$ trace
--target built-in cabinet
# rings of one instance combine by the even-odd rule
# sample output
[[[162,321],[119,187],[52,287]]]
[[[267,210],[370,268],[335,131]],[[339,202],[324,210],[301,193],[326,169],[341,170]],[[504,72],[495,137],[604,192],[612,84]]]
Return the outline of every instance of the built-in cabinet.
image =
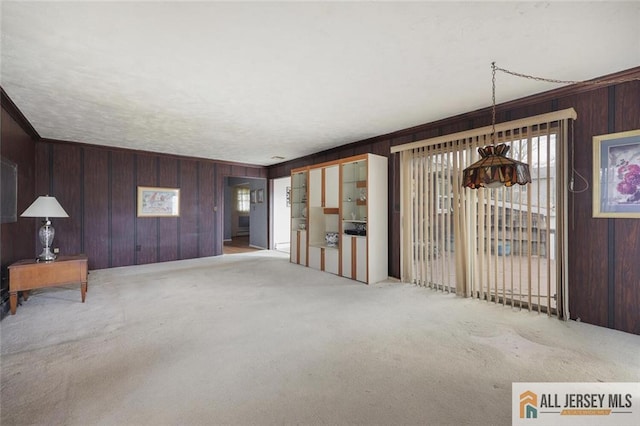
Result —
[[[388,277],[388,237],[387,190],[388,186],[387,171],[387,158],[371,154],[366,154],[340,160],[292,170],[292,238],[291,261],[327,272],[367,283],[372,283],[384,280]],[[300,213],[302,208],[308,213],[303,217]],[[306,195],[297,197],[297,191]],[[303,192],[301,181],[306,185]],[[303,252],[307,255],[302,262]]]

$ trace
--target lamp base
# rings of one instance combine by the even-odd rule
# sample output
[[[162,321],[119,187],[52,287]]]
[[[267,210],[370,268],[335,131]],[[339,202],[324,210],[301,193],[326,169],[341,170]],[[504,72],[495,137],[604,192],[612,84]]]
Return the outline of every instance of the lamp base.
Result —
[[[47,262],[54,261],[57,257],[57,255],[52,252],[49,247],[45,247],[40,255],[38,256],[37,261],[40,262]]]
[[[37,260],[47,262],[55,260],[57,256],[51,251],[51,245],[55,235],[55,230],[48,218],[43,221],[43,224],[39,230],[38,236],[43,247],[42,253],[38,256]]]

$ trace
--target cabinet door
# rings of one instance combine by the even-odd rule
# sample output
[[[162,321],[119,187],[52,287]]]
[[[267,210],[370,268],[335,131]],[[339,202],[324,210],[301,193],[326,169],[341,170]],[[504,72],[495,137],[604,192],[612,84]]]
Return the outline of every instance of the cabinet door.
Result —
[[[307,232],[305,231],[298,231],[299,239],[299,256],[298,263],[302,265],[307,265]]]
[[[290,262],[293,263],[299,263],[298,248],[298,241],[299,231],[292,231],[291,233],[290,248]]]
[[[310,246],[309,249],[309,253],[308,266],[315,269],[320,270],[321,270],[321,266],[322,262],[321,260],[322,254],[322,250],[320,247],[316,247]]]
[[[353,238],[349,235],[343,235],[341,244],[342,260],[342,276],[348,278],[353,278],[352,265],[352,254],[354,254],[352,250],[352,244]]]
[[[322,207],[322,189],[323,185],[322,176],[322,169],[312,169],[309,173],[309,207]]]
[[[357,237],[356,240],[356,267],[355,276],[356,280],[364,282],[368,282],[367,277],[367,238],[365,237]]]
[[[339,271],[339,250],[335,249],[328,248],[324,250],[325,262],[324,266],[325,266],[324,270],[337,275]]]
[[[325,168],[325,202],[324,207],[331,208],[339,208],[339,165],[336,165]]]

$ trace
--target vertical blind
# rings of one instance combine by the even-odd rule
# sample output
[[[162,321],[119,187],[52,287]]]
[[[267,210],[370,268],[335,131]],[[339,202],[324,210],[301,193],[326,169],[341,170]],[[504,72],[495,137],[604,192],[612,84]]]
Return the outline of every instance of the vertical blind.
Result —
[[[392,152],[401,154],[401,277],[403,281],[459,295],[568,318],[566,263],[566,202],[567,198],[566,167],[569,120],[575,120],[576,114],[573,108],[561,111],[495,125],[495,144],[504,143],[510,146],[509,157],[529,164],[533,183],[524,186],[516,185],[512,187],[469,189],[462,187],[462,170],[479,159],[477,148],[491,144],[492,126],[393,147]]]

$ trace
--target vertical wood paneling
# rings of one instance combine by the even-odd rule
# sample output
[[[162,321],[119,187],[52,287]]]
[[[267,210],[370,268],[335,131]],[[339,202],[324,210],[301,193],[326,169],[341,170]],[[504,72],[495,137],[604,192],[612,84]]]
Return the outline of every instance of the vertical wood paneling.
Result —
[[[615,264],[614,301],[614,328],[631,333],[640,334],[640,225],[637,219],[616,220],[615,234],[625,236],[615,240],[623,240],[623,245],[616,241],[615,254]]]
[[[101,269],[109,267],[109,200],[108,196],[109,192],[109,164],[107,152],[102,150],[87,148],[84,152],[84,204],[83,208],[84,220],[84,252],[88,255],[89,269]]]
[[[373,144],[371,152],[376,155],[378,155],[388,157],[390,156],[390,145],[391,141],[389,140],[382,140],[384,141],[379,141]]]
[[[463,121],[458,122],[450,123],[443,125],[439,131],[440,134],[443,135],[451,134],[468,130],[473,129],[472,125],[468,119]],[[498,113],[496,117],[497,122],[508,121],[508,120],[504,118],[504,114]]]
[[[239,177],[247,176],[246,167],[238,165],[232,165],[231,168],[231,172],[230,176]]]
[[[178,260],[178,247],[179,243],[178,236],[178,218],[158,218],[159,231],[158,242],[158,262]],[[161,156],[159,157],[158,186],[163,187],[178,188],[178,160],[174,158]]]
[[[344,152],[344,150],[339,150],[341,151],[332,150],[334,151],[327,152],[323,160],[326,161],[332,161],[339,160],[341,157],[342,152]]]
[[[419,141],[437,137],[441,135],[439,128],[433,128],[424,130],[418,132],[413,135],[413,141]],[[396,139],[393,139],[391,143],[392,146],[397,145],[401,145],[400,138]]]
[[[214,210],[216,195],[214,188],[215,174],[215,165],[212,163],[201,163],[199,170],[199,236],[199,257],[215,255],[215,241],[216,235],[215,231],[216,221],[216,213]]]
[[[401,170],[400,169],[400,154],[389,154],[390,156],[388,163],[389,189],[388,188],[389,230],[388,239],[389,245],[388,249],[389,257],[389,275],[393,277],[400,278],[401,270],[401,255],[400,250],[401,246],[400,241],[401,229],[400,196],[401,192],[400,181]],[[390,146],[399,145],[412,142],[413,138],[410,136],[395,138],[390,141]]]
[[[401,273],[400,264],[400,235],[401,231],[400,220],[400,154],[391,154],[388,163],[389,189],[388,196],[389,218],[388,238],[389,264],[389,275],[393,277],[399,278]]]
[[[371,152],[371,147],[370,145],[366,145],[364,146],[358,146],[350,150],[352,153],[353,151],[353,155],[359,155],[369,153]],[[343,157],[338,157],[341,158]]]
[[[547,101],[539,103],[532,104],[522,107],[508,110],[508,120],[515,120],[529,117],[546,113],[550,112],[554,110],[553,106],[552,101]],[[473,127],[480,127],[476,123]],[[492,123],[489,122],[485,125],[489,125]]]
[[[35,147],[36,152],[35,165],[35,184],[36,196],[45,195],[50,194],[51,180],[50,155],[53,149],[52,144],[39,142]],[[36,198],[35,195],[30,203]]]
[[[246,167],[246,172],[245,172],[247,177],[255,177],[257,178],[261,177],[261,170],[253,167]]]
[[[181,188],[186,189],[181,192],[181,204],[182,206],[180,220],[180,255],[182,259],[194,258],[198,257],[198,178],[198,162],[191,160],[182,160],[180,164],[180,176]]]
[[[616,86],[615,93],[616,98],[615,123],[615,131],[618,132],[640,129],[640,81],[633,81],[631,82]]]
[[[137,217],[136,222],[136,264],[143,264],[158,262],[158,218],[150,217]],[[143,154],[136,155],[136,178],[137,186],[157,186],[157,157]]]
[[[279,177],[283,177],[291,173],[286,173],[286,166],[284,165],[279,165],[277,166],[273,166],[269,168],[267,173],[268,179],[275,179]]]
[[[640,334],[640,220],[634,219],[620,219],[615,221],[615,240],[614,257],[615,261],[614,302],[614,328],[631,333]],[[619,132],[640,129],[640,81],[635,81],[615,88],[615,131]]]
[[[6,110],[3,102],[0,128],[1,134],[0,148],[2,157],[11,161],[17,165],[17,201],[16,208],[17,222],[1,223],[1,252],[2,281],[0,303],[6,299],[8,292],[8,284],[6,267],[15,261],[35,257],[39,244],[36,240],[36,224],[38,220],[34,218],[21,218],[20,214],[30,206],[38,194],[35,188],[36,158],[42,154],[36,154],[36,144],[31,137]],[[42,148],[42,144],[39,144],[39,152]]]
[[[111,256],[111,267],[127,266],[135,264],[135,242],[136,194],[134,170],[135,166],[133,153],[125,151],[112,151],[111,156],[111,167],[109,175],[111,186]]]
[[[608,280],[607,253],[607,220],[592,218],[592,190],[581,193],[570,195],[569,230],[569,308],[571,318],[602,326],[607,326],[608,300],[607,292]],[[607,112],[608,90],[604,88],[584,93],[579,96],[559,100],[559,108],[575,107],[578,117],[575,126],[575,167],[588,181],[592,189],[592,135],[607,133]]]
[[[215,254],[219,255],[223,254],[224,223],[224,178],[230,176],[232,171],[230,166],[227,164],[217,164],[216,167],[215,198],[215,202],[218,208],[215,218],[215,226],[218,231],[214,243]]]
[[[52,170],[53,182],[53,189],[51,195],[55,196],[58,201],[68,214],[69,218],[51,218],[52,224],[56,230],[52,248],[59,248],[62,255],[69,255],[83,253],[83,247],[82,241],[83,221],[82,200],[83,194],[82,189],[83,183],[82,166],[83,156],[81,147],[65,144],[55,144],[53,148],[53,166]]]

